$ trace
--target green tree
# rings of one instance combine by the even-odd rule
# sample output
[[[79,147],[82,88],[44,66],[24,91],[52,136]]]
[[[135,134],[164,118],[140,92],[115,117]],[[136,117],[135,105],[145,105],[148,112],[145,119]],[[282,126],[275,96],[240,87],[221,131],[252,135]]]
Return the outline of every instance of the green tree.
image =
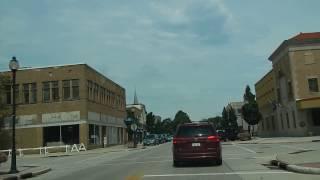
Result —
[[[175,131],[178,125],[181,124],[191,122],[191,121],[188,114],[184,112],[181,110],[179,110],[176,114],[174,119],[173,122],[173,130]]]
[[[228,113],[225,107],[224,106],[222,113],[222,119],[221,126],[223,130],[226,130],[228,126],[228,120],[229,116],[228,118]]]
[[[0,74],[0,149],[9,149],[11,146],[10,135],[9,131],[4,129],[4,118],[9,116],[10,112],[9,106],[4,103],[5,101],[5,89],[7,85],[10,85],[10,82],[9,77]]]
[[[155,115],[151,112],[147,114],[146,119],[146,128],[148,132],[153,133],[155,130],[155,124],[156,126],[155,121]]]
[[[238,130],[237,117],[233,108],[232,107],[228,109],[228,123],[229,127],[233,133],[238,133]]]
[[[245,91],[244,98],[245,103],[242,107],[242,115],[244,119],[249,125],[249,133],[251,133],[251,125],[254,128],[254,125],[258,124],[262,117],[260,112],[259,109],[258,105],[256,101],[255,96],[251,91],[249,86],[247,86]],[[254,129],[253,130],[254,133]]]
[[[214,124],[214,125],[216,129],[223,129],[222,126],[222,117],[221,116],[217,116],[215,117],[211,117],[207,119],[206,120],[206,121],[211,123]]]
[[[161,125],[162,133],[171,134],[173,134],[173,121],[169,118],[164,119],[161,123]]]
[[[163,130],[162,126],[161,121],[156,121],[155,123],[155,127],[153,131],[152,132],[152,133],[161,134]]]
[[[229,139],[235,139],[236,136],[238,132],[238,128],[237,119],[234,109],[232,107],[230,108],[225,108],[224,106],[222,114],[222,120],[221,125],[222,129],[224,129]]]
[[[250,88],[249,85],[247,85],[245,91],[245,92],[243,97],[245,102],[251,102],[255,101],[255,95],[252,93]]]

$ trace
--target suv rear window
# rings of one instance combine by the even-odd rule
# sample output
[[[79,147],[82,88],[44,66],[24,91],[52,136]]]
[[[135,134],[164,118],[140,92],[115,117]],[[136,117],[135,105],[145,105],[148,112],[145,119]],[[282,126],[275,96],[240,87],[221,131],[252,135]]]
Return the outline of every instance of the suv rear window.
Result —
[[[176,135],[178,137],[198,137],[207,136],[216,135],[214,128],[211,126],[207,126],[201,125],[203,126],[180,126]]]

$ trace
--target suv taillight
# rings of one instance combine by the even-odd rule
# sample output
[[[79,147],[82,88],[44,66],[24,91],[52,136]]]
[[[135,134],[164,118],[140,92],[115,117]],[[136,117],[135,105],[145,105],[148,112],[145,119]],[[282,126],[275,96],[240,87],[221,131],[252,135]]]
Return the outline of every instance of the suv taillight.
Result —
[[[173,138],[173,144],[179,144],[187,142],[182,138]]]
[[[207,140],[211,142],[220,142],[220,140],[218,136],[208,136]]]

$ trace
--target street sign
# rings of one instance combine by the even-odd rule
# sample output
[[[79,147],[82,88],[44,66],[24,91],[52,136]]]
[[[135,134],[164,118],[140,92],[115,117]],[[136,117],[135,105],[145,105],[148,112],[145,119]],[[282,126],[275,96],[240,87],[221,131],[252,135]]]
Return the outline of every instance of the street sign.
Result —
[[[132,123],[131,128],[132,131],[136,131],[138,127],[137,128],[137,124],[133,124]]]
[[[130,118],[125,119],[124,121],[127,126],[129,126],[133,123],[133,119],[129,117]]]

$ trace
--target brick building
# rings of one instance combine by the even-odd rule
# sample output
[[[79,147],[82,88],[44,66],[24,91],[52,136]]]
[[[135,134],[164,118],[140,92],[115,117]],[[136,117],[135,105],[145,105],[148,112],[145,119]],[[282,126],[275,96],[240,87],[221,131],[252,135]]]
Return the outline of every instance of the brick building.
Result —
[[[127,139],[126,127],[124,123],[126,116],[126,102],[125,89],[92,68],[85,64],[68,65],[25,69],[17,71],[16,98],[17,96],[17,130],[16,139],[18,148],[26,148],[65,144],[72,144],[83,143],[87,146],[92,147],[101,147],[109,145],[126,143]],[[7,85],[6,91],[4,100],[6,104],[10,105],[12,101],[12,93],[11,86]],[[11,117],[5,118],[5,127],[11,129]],[[11,76],[11,72],[2,72],[2,75]]]

